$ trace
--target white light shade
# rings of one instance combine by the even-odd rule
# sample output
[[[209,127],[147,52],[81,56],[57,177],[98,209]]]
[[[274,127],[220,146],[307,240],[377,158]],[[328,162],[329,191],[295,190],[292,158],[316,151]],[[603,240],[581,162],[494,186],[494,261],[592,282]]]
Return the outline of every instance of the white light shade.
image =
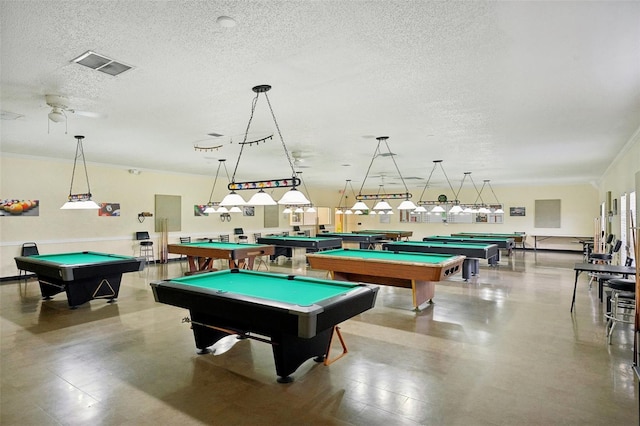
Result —
[[[297,207],[294,211],[294,213],[304,213],[304,209],[303,211],[302,207]]]
[[[454,205],[450,210],[449,213],[456,214],[461,213],[463,211],[462,207],[458,205]]]
[[[427,212],[426,208],[423,206],[417,206],[415,210],[414,211],[414,212],[421,213]]]
[[[498,214],[503,214],[504,212],[505,211],[501,208],[499,208],[494,212]]]
[[[364,213],[360,210],[357,210],[353,213],[356,215],[361,215]]]
[[[292,213],[292,212],[291,208],[287,207],[286,206],[282,213],[284,214],[288,214]]]
[[[261,190],[252,196],[246,204],[256,206],[263,205],[277,205],[276,201],[268,194],[261,189]]]
[[[95,202],[91,200],[85,200],[83,201],[68,201],[59,209],[100,209],[100,206]]]
[[[392,210],[388,210],[386,213],[386,214],[391,215],[395,214],[394,213]]]
[[[373,209],[376,210],[390,210],[392,209],[391,205],[389,205],[387,201],[381,200],[375,205]]]
[[[487,208],[483,206],[484,207],[482,207],[477,211],[480,213],[490,213],[490,210]]]
[[[290,190],[286,192],[283,196],[278,202],[278,204],[291,205],[298,205],[311,204],[311,203],[302,192],[298,191],[295,187]]]
[[[357,201],[352,208],[352,210],[369,210],[369,208],[365,203],[361,201]]]
[[[226,207],[222,206],[221,206],[215,211],[218,213],[229,213],[229,211]]]
[[[337,209],[335,213],[335,214],[340,215],[344,214],[342,213],[344,212],[340,209]]]
[[[417,207],[413,202],[409,200],[406,200],[402,202],[398,207],[399,210],[415,210]]]
[[[353,214],[353,211],[349,209],[345,211],[344,214],[349,215]]]
[[[53,108],[55,109],[48,114],[48,118],[52,121],[57,123],[65,121],[66,119],[65,115],[62,113],[56,108]]]
[[[208,214],[213,213],[217,212],[216,211],[214,207],[215,206],[209,205],[203,210],[203,213],[207,213]]]
[[[236,206],[245,205],[246,203],[244,199],[238,194],[232,191],[232,192],[227,195],[223,199],[220,203],[221,206]]]
[[[315,213],[316,211],[316,210],[312,205],[310,208],[309,206],[306,210],[307,213]]]
[[[377,213],[376,212],[372,210],[372,211],[369,212],[369,215],[376,215]]]
[[[433,213],[441,213],[445,212],[445,209],[439,205],[437,205],[430,211]]]
[[[229,213],[242,213],[242,210],[237,206],[233,206],[230,210],[229,208]]]
[[[463,209],[463,213],[473,213],[473,209],[470,207],[468,206]]]

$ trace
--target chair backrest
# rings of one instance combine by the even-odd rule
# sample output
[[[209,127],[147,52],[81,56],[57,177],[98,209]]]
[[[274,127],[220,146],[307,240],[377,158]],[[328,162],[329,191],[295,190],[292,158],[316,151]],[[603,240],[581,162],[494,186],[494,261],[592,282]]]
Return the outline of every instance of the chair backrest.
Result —
[[[612,243],[615,237],[615,235],[613,234],[609,234],[606,240],[606,244],[609,245]]]
[[[244,233],[243,228],[234,228],[234,235],[243,235]]]
[[[299,232],[300,230],[300,226],[293,226],[293,231],[295,232]]]
[[[220,235],[219,236],[219,241],[222,242],[229,242],[229,235],[227,234],[222,234]]]
[[[622,241],[620,240],[616,240],[616,242],[611,248],[610,253],[612,254],[616,253],[620,251],[622,245]]]
[[[325,230],[325,228],[326,230],[325,225],[321,225],[323,224],[319,225],[319,229],[321,230]]]
[[[27,242],[22,244],[21,255],[22,256],[29,256],[38,255],[39,253],[37,245],[35,242]]]
[[[180,243],[190,243],[191,241],[191,237],[180,237]]]
[[[248,236],[244,235],[240,235],[238,236],[237,237],[237,242],[240,243],[244,243],[244,244],[248,243]]]
[[[628,267],[633,266],[633,262],[634,260],[633,258],[628,256],[626,259],[625,263],[625,267],[626,266]]]
[[[135,233],[135,236],[136,240],[146,240],[150,239],[149,233],[146,231],[139,231]]]
[[[253,233],[254,242],[255,240],[256,242],[258,238],[261,238],[261,233]]]

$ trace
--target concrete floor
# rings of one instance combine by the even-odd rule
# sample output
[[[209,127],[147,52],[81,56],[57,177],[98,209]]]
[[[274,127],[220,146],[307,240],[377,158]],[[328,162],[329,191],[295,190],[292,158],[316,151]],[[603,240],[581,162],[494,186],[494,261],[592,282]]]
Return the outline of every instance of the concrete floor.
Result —
[[[419,313],[412,312],[410,290],[381,286],[376,307],[340,325],[350,353],[328,367],[309,360],[294,373],[294,383],[277,384],[270,345],[253,340],[238,340],[231,336],[216,344],[216,355],[197,355],[189,325],[181,322],[189,311],[155,302],[148,282],[182,274],[186,261],[151,266],[142,272],[125,274],[117,304],[96,300],[70,311],[64,294],[42,302],[37,281],[4,283],[0,288],[1,365],[0,424],[5,425],[335,425],[638,425],[637,385],[632,369],[632,331],[629,326],[617,328],[611,345],[606,344],[602,305],[598,301],[596,288],[588,290],[588,276],[580,276],[575,314],[569,312],[574,279],[573,264],[582,260],[580,254],[516,251],[511,257],[503,256],[499,268],[489,268],[483,261],[479,276],[466,283],[458,276],[436,285],[435,303]],[[270,265],[271,271],[324,276],[326,272],[306,270],[303,254],[297,253],[293,260]]]

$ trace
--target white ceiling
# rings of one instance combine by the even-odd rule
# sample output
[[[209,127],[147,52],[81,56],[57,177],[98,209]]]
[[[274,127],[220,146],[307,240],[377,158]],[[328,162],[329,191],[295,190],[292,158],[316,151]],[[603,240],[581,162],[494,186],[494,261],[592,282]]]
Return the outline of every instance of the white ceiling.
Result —
[[[376,136],[389,136],[388,142],[413,194],[425,184],[435,159],[440,161],[455,188],[468,170],[477,183],[490,178],[492,186],[533,184],[597,182],[613,159],[640,128],[640,1],[544,2],[313,1],[1,1],[1,110],[24,115],[17,120],[1,120],[1,152],[73,160],[76,134],[85,135],[86,161],[147,170],[162,170],[213,176],[219,158],[225,158],[232,174],[250,115],[254,85],[273,85],[269,98],[288,150],[303,160],[295,165],[308,185],[342,188],[347,178],[360,187],[376,146]],[[291,177],[291,173],[264,96],[260,96],[249,132],[249,140],[275,134],[273,141],[245,148],[235,181]],[[116,78],[70,62],[88,49],[135,67]],[[68,135],[64,123],[48,123],[45,94],[66,95],[74,109],[103,113],[104,119],[68,114]],[[387,192],[400,183],[389,156],[375,159],[366,186],[375,189],[384,180]],[[235,28],[220,27],[215,18],[226,15],[237,21]],[[193,144],[223,147],[210,153],[195,152]],[[447,183],[442,173],[436,170],[431,181],[435,186]],[[213,132],[225,135],[216,139],[206,135]]]

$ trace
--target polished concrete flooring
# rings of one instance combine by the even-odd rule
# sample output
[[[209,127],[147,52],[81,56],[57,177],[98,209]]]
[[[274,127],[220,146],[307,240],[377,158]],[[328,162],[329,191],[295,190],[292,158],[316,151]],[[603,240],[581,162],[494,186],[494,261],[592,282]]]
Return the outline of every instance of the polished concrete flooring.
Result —
[[[183,262],[149,266],[144,272],[125,274],[117,304],[96,300],[70,311],[64,294],[42,302],[37,281],[6,283],[0,286],[1,366],[0,425],[409,425],[638,425],[637,387],[632,368],[632,332],[629,326],[616,330],[611,346],[606,344],[602,309],[595,289],[588,290],[588,276],[580,276],[575,314],[569,312],[574,279],[573,264],[582,260],[579,254],[519,251],[510,257],[503,256],[499,269],[482,265],[480,275],[467,283],[457,276],[436,286],[435,303],[419,313],[412,312],[410,290],[381,286],[376,307],[342,324],[349,354],[327,367],[309,360],[294,373],[294,383],[277,384],[270,345],[253,340],[238,340],[231,336],[218,343],[216,355],[197,355],[189,325],[181,322],[189,311],[155,302],[148,282],[182,274]],[[271,267],[271,271],[324,276],[324,271],[307,271],[302,254],[293,259]]]

